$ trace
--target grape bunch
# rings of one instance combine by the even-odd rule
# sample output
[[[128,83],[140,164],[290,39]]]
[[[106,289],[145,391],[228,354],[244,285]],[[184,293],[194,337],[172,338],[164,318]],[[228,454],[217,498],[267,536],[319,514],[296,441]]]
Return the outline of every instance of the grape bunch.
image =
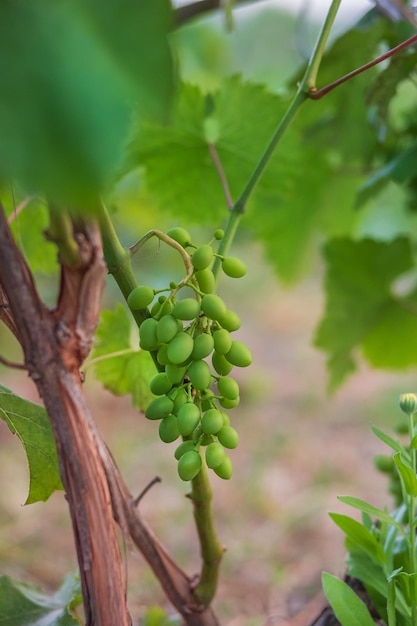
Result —
[[[155,397],[146,408],[145,415],[149,420],[159,420],[159,435],[162,442],[170,443],[181,437],[182,441],[175,450],[179,477],[186,482],[195,478],[201,470],[203,453],[207,464],[220,478],[229,479],[232,474],[232,462],[226,451],[238,445],[238,433],[231,425],[226,411],[238,405],[240,399],[238,382],[230,375],[234,366],[245,367],[252,363],[252,354],[243,342],[232,339],[232,333],[240,328],[240,319],[234,311],[228,309],[222,298],[215,293],[216,282],[212,269],[213,262],[218,257],[224,274],[238,279],[246,273],[246,266],[239,258],[222,256],[216,253],[211,243],[196,247],[185,229],[176,226],[167,233],[169,239],[179,245],[188,266],[186,278],[179,283],[171,282],[168,288],[157,291],[148,286],[138,286],[129,294],[128,305],[133,310],[148,310],[150,315],[140,326],[140,347],[156,355],[159,372],[151,379],[150,388]],[[192,297],[178,298],[179,292],[185,287],[192,289]],[[224,234],[220,229],[215,232],[214,240],[220,240]]]

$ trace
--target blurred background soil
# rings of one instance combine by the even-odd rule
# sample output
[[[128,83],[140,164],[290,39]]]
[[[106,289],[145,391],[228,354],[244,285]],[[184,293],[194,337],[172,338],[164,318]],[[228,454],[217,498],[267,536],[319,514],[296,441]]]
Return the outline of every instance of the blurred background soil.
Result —
[[[402,418],[398,406],[398,393],[414,390],[415,374],[396,375],[369,371],[359,360],[359,370],[332,398],[326,394],[325,357],[311,346],[314,330],[322,311],[321,268],[290,292],[280,287],[255,246],[247,244],[238,252],[250,265],[247,277],[238,281],[224,279],[222,287],[228,306],[240,312],[243,328],[235,334],[250,345],[255,358],[252,367],[236,372],[242,390],[240,406],[231,412],[232,423],[240,432],[240,446],[231,453],[235,472],[231,482],[212,477],[215,496],[213,503],[220,538],[226,550],[215,608],[223,624],[231,626],[280,625],[319,591],[322,570],[344,575],[343,535],[327,516],[330,510],[358,516],[336,500],[338,495],[355,495],[378,506],[391,505],[386,479],[373,468],[373,454],[387,452],[370,431],[371,422],[388,430]],[[112,397],[87,375],[86,390],[93,414],[133,493],[138,493],[157,474],[163,481],[152,488],[140,505],[143,515],[185,570],[191,574],[199,570],[199,555],[186,484],[178,480],[173,452],[177,444],[161,444],[154,425],[131,407],[129,398]],[[28,477],[24,453],[19,442],[0,421],[0,573],[38,584],[48,591],[55,591],[67,571],[77,569],[64,493],[55,493],[48,502],[25,506]],[[167,603],[143,558],[126,546],[129,575],[128,585],[134,625],[138,623],[147,605]],[[24,374],[2,370],[2,383],[28,398],[36,401],[36,391]]]

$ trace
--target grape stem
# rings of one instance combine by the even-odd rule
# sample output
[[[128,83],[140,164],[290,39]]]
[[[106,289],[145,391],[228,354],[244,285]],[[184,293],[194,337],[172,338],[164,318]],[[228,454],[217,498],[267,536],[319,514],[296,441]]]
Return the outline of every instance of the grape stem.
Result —
[[[233,201],[228,183],[227,178],[220,160],[215,144],[209,142],[208,147],[209,151],[220,180],[223,190],[228,208],[231,210],[233,206]]]

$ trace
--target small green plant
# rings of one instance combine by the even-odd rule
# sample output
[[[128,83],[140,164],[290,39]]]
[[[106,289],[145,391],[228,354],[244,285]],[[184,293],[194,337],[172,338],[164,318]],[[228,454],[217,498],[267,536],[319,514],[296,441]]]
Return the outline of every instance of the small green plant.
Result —
[[[373,433],[393,450],[392,457],[380,456],[376,459],[376,466],[390,475],[391,486],[400,485],[393,490],[397,506],[391,513],[353,497],[339,497],[341,501],[362,512],[362,523],[346,515],[331,513],[331,517],[346,535],[348,574],[362,581],[372,603],[381,617],[388,626],[417,626],[417,561],[416,557],[417,541],[416,535],[417,523],[416,505],[417,501],[417,426],[415,417],[417,413],[417,396],[411,392],[400,396],[400,408],[408,417],[408,441],[405,445],[377,428],[372,426]],[[336,616],[343,626],[375,624],[365,605],[345,583],[325,573],[323,577],[323,587]]]

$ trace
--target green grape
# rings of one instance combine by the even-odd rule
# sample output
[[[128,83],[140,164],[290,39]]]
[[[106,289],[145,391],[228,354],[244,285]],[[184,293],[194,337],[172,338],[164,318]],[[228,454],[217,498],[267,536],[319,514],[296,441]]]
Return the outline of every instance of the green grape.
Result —
[[[231,399],[230,399],[222,397],[219,399],[219,403],[222,407],[227,409],[231,409],[237,406],[240,402],[240,396],[235,397],[237,398]]]
[[[214,347],[217,353],[221,355],[225,355],[231,349],[232,343],[232,339],[230,333],[225,329],[221,329],[213,332]]]
[[[157,338],[159,342],[163,343],[167,343],[182,329],[182,325],[172,314],[167,314],[160,319],[156,330]]]
[[[227,376],[232,370],[233,366],[224,356],[219,354],[215,350],[212,355],[212,363],[215,370],[219,375],[223,376]]]
[[[172,315],[176,318],[182,320],[191,320],[195,319],[199,315],[201,307],[199,302],[193,298],[187,298],[176,303],[172,310]]]
[[[172,383],[165,372],[160,372],[153,377],[150,382],[150,389],[152,393],[159,396],[164,395],[171,389]]]
[[[230,332],[238,330],[241,326],[241,321],[238,315],[233,311],[227,309],[225,313],[218,321],[223,328]]]
[[[154,318],[148,318],[141,324],[139,329],[140,341],[140,347],[145,350],[151,351],[157,349],[158,345],[156,330],[158,323]]]
[[[178,389],[177,387],[177,391],[175,395],[172,395],[172,399],[174,400],[174,405],[173,412],[176,416],[181,406],[187,402],[188,398],[187,394],[184,389]]]
[[[193,350],[194,344],[192,337],[188,333],[184,332],[180,332],[169,342],[168,347],[167,353],[169,361],[173,364],[178,365],[185,362],[190,356]]]
[[[214,251],[211,245],[207,244],[196,249],[191,258],[193,267],[197,270],[203,270],[209,267],[213,259]]]
[[[177,416],[177,425],[179,432],[182,436],[189,436],[194,431],[198,424],[200,420],[201,415],[200,410],[197,405],[191,402],[186,402],[188,403],[182,405],[179,410]]]
[[[241,260],[235,257],[226,257],[222,262],[222,268],[225,274],[233,278],[241,278],[246,274],[247,270],[245,263]]]
[[[214,472],[221,478],[227,480],[231,478],[233,472],[233,468],[231,460],[228,456],[225,455],[224,459],[220,465],[214,468]]]
[[[194,441],[190,440],[189,440],[182,442],[176,449],[174,453],[175,458],[178,460],[182,457],[181,456],[187,452],[195,449],[195,445]]]
[[[193,386],[197,390],[203,390],[208,388],[211,384],[212,380],[210,368],[208,364],[203,360],[198,360],[192,362],[188,369],[188,375]]]
[[[204,433],[209,434],[217,434],[219,430],[223,427],[223,418],[222,414],[219,410],[215,409],[210,409],[205,412],[202,418],[202,428]]]
[[[236,430],[232,427],[228,425],[224,425],[217,433],[218,440],[225,448],[233,449],[237,447],[239,440],[239,436]]]
[[[138,286],[131,291],[127,299],[127,303],[130,309],[135,310],[145,309],[154,299],[154,291],[151,287],[147,286]]]
[[[159,314],[161,308],[161,304],[158,299],[152,306],[150,310],[151,316],[152,318],[156,318]]]
[[[159,347],[157,354],[157,360],[159,364],[163,365],[167,365],[169,362],[168,356],[167,355],[167,351],[168,347],[165,343]]]
[[[220,240],[224,238],[225,233],[223,229],[217,229],[214,234],[214,236],[216,240]]]
[[[166,443],[170,443],[174,441],[179,437],[179,433],[177,425],[177,420],[174,414],[169,414],[168,416],[164,417],[161,421],[159,425],[159,436],[162,441]]]
[[[179,366],[168,363],[165,368],[165,371],[168,378],[173,384],[179,384],[183,382],[185,375],[187,371],[187,366]]]
[[[173,239],[183,247],[187,247],[191,242],[191,237],[187,230],[181,227],[173,227],[167,231],[167,235]]]
[[[232,345],[230,349],[225,356],[226,360],[230,363],[239,367],[245,367],[249,366],[252,362],[252,355],[250,350],[244,343],[239,341],[233,340]]]
[[[230,419],[227,413],[223,412],[222,413],[224,426],[229,426],[230,424]]]
[[[202,406],[202,410],[204,411],[208,410],[213,407],[213,403],[214,395],[213,391],[210,389],[206,389],[201,391]]]
[[[160,396],[151,401],[145,412],[145,415],[148,419],[155,420],[163,418],[170,414],[173,410],[174,404],[173,400],[167,396]]]
[[[178,473],[181,479],[185,481],[192,480],[200,471],[202,466],[202,462],[200,454],[194,450],[191,450],[184,453],[180,458],[178,464]]]
[[[214,292],[216,288],[216,281],[213,272],[209,269],[204,269],[196,272],[195,276],[198,282],[200,290],[205,294],[209,294]]]
[[[164,300],[161,304],[161,305],[159,312],[158,317],[160,320],[163,316],[168,315],[172,312],[174,305],[171,299],[163,296]]]
[[[218,295],[214,294],[207,294],[202,298],[201,307],[208,318],[215,320],[222,318],[226,312],[226,306],[224,302]]]
[[[225,457],[225,451],[222,445],[218,443],[210,443],[206,449],[205,453],[206,463],[209,468],[213,469],[219,466],[223,461]]]
[[[172,290],[176,290],[178,287],[178,283],[174,281],[171,281],[169,285],[169,288]]]
[[[218,380],[218,389],[221,395],[228,399],[233,400],[239,397],[239,386],[237,382],[233,378],[229,377],[223,377]]]
[[[380,471],[386,473],[391,473],[395,466],[394,460],[390,456],[384,455],[375,455],[373,460],[376,468]]]
[[[194,345],[193,350],[190,357],[194,360],[199,360],[207,357],[212,352],[214,347],[214,343],[213,336],[206,333],[201,334],[196,336],[194,340]]]

